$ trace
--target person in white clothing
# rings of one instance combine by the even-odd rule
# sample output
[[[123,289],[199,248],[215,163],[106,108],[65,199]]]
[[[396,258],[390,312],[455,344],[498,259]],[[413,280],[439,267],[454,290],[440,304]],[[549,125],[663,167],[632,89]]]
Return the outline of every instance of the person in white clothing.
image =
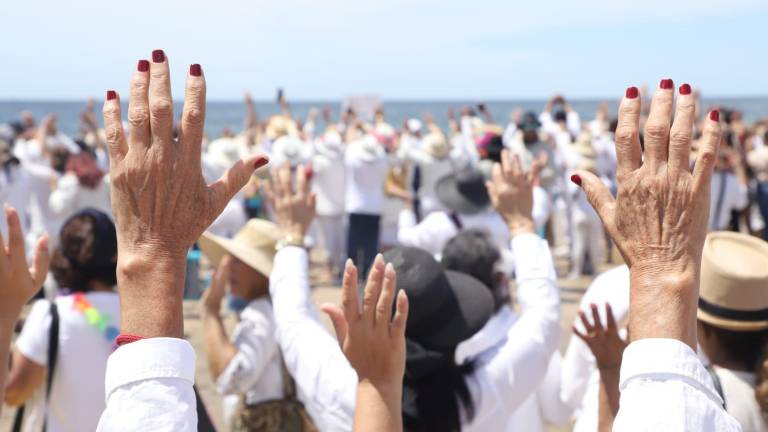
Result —
[[[82,152],[75,155],[70,156],[67,163],[66,174],[59,179],[50,195],[48,204],[52,214],[58,217],[66,218],[84,208],[93,208],[111,216],[110,191],[108,176],[98,166],[95,158],[89,152]]]
[[[604,262],[604,231],[600,220],[597,214],[592,208],[584,195],[573,182],[568,182],[564,188],[572,209],[570,217],[572,225],[571,238],[571,267],[569,278],[574,279],[581,277],[584,272],[585,263],[587,264],[591,275],[596,273],[598,266]],[[578,169],[588,171],[599,176],[595,159],[595,152],[591,144],[591,139],[587,133],[586,139],[581,139],[574,145],[580,159]]]
[[[252,219],[232,240],[205,232],[198,242],[202,251],[217,269],[210,286],[204,293],[200,303],[204,337],[204,345],[208,358],[209,370],[219,393],[224,396],[224,419],[228,430],[245,430],[250,426],[248,419],[263,406],[263,402],[280,400],[285,398],[282,361],[275,337],[275,327],[268,287],[276,241],[280,238],[278,227],[266,220]],[[229,339],[220,313],[222,301],[225,295],[225,284],[229,287],[228,308],[238,316],[238,322]]]
[[[378,139],[373,134],[367,134],[360,139],[349,143],[345,156],[345,163],[347,171],[346,182],[346,211],[348,215],[347,248],[347,256],[357,262],[363,272],[367,271],[372,263],[379,245],[380,222],[384,204],[384,186],[389,165],[387,154]]]
[[[107,359],[115,348],[114,339],[119,334],[118,323],[120,312],[119,299],[114,291],[117,244],[115,228],[109,217],[103,213],[90,209],[74,214],[63,226],[60,235],[60,245],[54,252],[51,264],[51,272],[62,289],[55,301],[38,300],[33,306],[16,343],[8,384],[6,389],[5,402],[13,406],[25,405],[23,416],[23,431],[36,431],[44,430],[53,432],[94,430],[105,407],[103,392]]]
[[[543,130],[548,133],[554,135],[558,134],[560,131],[564,131],[573,137],[577,137],[581,132],[581,121],[579,115],[566,100],[562,95],[554,95],[548,101],[539,117]]]
[[[403,409],[407,424],[429,424],[435,426],[462,423],[469,431],[474,423],[483,424],[501,407],[515,409],[544,377],[549,358],[556,348],[558,337],[558,303],[551,257],[545,243],[534,235],[531,218],[532,194],[530,183],[527,192],[512,193],[503,185],[495,186],[494,191],[504,198],[496,199],[503,207],[514,236],[513,247],[518,262],[517,277],[519,289],[530,293],[520,297],[530,301],[523,304],[523,316],[504,346],[487,364],[464,376],[455,364],[452,352],[458,342],[481,328],[493,312],[493,299],[487,289],[471,277],[455,273],[446,274],[428,253],[414,248],[396,248],[377,260],[374,269],[383,269],[385,258],[390,257],[398,278],[398,288],[406,290],[411,305],[406,333],[409,343]],[[287,245],[277,253],[270,287],[278,330],[278,338],[289,370],[296,378],[299,391],[312,396],[308,409],[313,405],[342,421],[341,412],[349,423],[339,427],[349,431],[354,412],[355,372],[343,359],[331,364],[331,358],[342,356],[335,341],[323,333],[310,305],[306,250]],[[286,203],[285,219],[277,221],[284,227],[308,226],[309,222],[297,219],[308,212],[303,206],[303,192],[299,187],[294,198],[287,197],[277,201]],[[325,307],[336,323],[337,334],[344,330],[338,326],[339,309]],[[460,382],[429,380],[441,374],[463,378]],[[439,311],[431,311],[430,303],[442,305]],[[432,390],[425,382],[444,384]],[[300,171],[297,185],[304,183]]]
[[[572,334],[567,347],[561,369],[561,399],[576,411],[576,420],[573,432],[594,432],[598,426],[598,399],[600,380],[594,356],[583,340]],[[629,269],[625,264],[606,271],[595,278],[582,297],[579,306],[579,312],[589,314],[592,305],[610,305],[622,337],[626,338],[626,326],[629,309],[629,294],[630,288]],[[587,332],[582,322],[577,316],[572,325],[580,332]],[[599,307],[601,322],[607,322],[603,307]]]
[[[743,165],[740,160],[738,151],[723,149],[714,172],[711,184],[711,193],[709,229],[714,231],[727,229],[731,221],[732,211],[739,211],[745,209],[749,202],[748,179]]]
[[[761,410],[760,404],[768,403],[757,390],[768,382],[762,382],[757,373],[768,366],[762,364],[768,351],[768,243],[758,238],[745,234],[729,232],[711,232],[707,237],[702,256],[702,274],[697,316],[698,320],[698,339],[701,349],[711,364],[709,369],[725,408],[740,424],[744,432],[768,432],[768,411]]]
[[[453,150],[443,134],[438,131],[428,133],[422,138],[420,147],[409,147],[402,144],[397,155],[407,162],[414,164],[414,169],[418,168],[420,175],[420,183],[417,195],[419,202],[420,217],[427,217],[430,213],[444,209],[436,194],[436,187],[439,180],[462,167],[462,163],[457,153]]]
[[[508,332],[515,324],[519,317],[512,308],[509,277],[499,268],[501,255],[496,247],[484,233],[476,231],[464,231],[448,242],[442,254],[442,265],[446,269],[465,273],[478,279],[493,294],[495,306],[493,315],[482,329],[458,345],[455,354],[457,364],[463,364],[468,361],[483,363],[493,358],[497,351],[506,344]],[[545,377],[535,391],[514,411],[503,410],[490,418],[486,425],[475,427],[479,430],[497,430],[543,432],[546,423],[563,428],[570,418],[572,409],[560,401],[560,377],[561,357],[559,352],[555,351],[550,358]],[[528,299],[522,299],[521,303],[527,303]]]
[[[328,264],[332,275],[337,276],[341,274],[343,260],[345,252],[345,197],[346,179],[345,148],[340,135],[332,125],[320,138],[315,140],[315,149],[312,161],[313,179],[313,190],[316,194],[317,212],[317,226],[320,232],[321,244],[328,254]]]

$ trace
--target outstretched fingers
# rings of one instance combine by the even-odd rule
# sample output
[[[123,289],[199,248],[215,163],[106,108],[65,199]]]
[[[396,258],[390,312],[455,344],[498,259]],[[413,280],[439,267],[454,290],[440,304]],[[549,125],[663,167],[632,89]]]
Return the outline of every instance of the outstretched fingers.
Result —
[[[694,193],[698,196],[703,197],[708,201],[710,193],[710,186],[713,170],[718,156],[722,134],[719,119],[719,110],[713,110],[708,115],[704,125],[702,137],[700,141],[697,157],[693,172],[694,182]]]
[[[626,91],[625,96],[621,102],[619,109],[617,128],[615,134],[615,142],[617,158],[617,173],[620,178],[641,167],[641,149],[639,135],[639,127],[641,112],[641,107],[639,95],[639,90],[635,87],[629,87]]]
[[[149,98],[150,122],[150,130],[153,144],[158,144],[163,147],[155,150],[161,153],[166,153],[172,151],[173,139],[173,105],[171,91],[170,72],[167,58],[165,54],[162,50],[156,50],[152,52],[152,61],[150,67]]]
[[[204,131],[204,126],[206,106],[206,83],[200,64],[194,64],[190,66],[185,88],[185,95],[181,121],[181,134],[182,152],[194,159],[193,165],[200,165],[201,147]]]
[[[30,269],[30,274],[37,288],[41,287],[45,281],[50,263],[50,256],[48,242],[48,235],[46,232],[38,241],[36,245],[33,261],[33,265]]]
[[[682,84],[679,89],[679,95],[677,99],[674,121],[671,128],[669,136],[669,157],[668,159],[670,168],[688,171],[690,170],[690,152],[695,116],[695,102],[690,84]]]
[[[343,313],[348,324],[354,324],[360,319],[360,315],[358,295],[358,272],[356,267],[349,258],[346,262],[343,276],[341,297]]]
[[[362,315],[364,320],[374,326],[376,325],[376,311],[382,289],[382,285],[385,268],[383,257],[381,254],[377,254],[369,274],[363,295],[362,310]]]
[[[216,216],[218,216],[234,195],[244,187],[255,170],[260,168],[268,164],[269,158],[263,154],[256,154],[240,160],[231,167],[215,182],[209,186],[209,192],[211,195],[211,202],[214,207]]]
[[[149,103],[150,62],[143,59],[138,61],[137,68],[132,77],[128,105],[128,123],[130,127],[130,145],[145,149],[151,145]]]
[[[122,123],[120,100],[118,93],[113,90],[108,90],[106,94],[106,99],[104,103],[102,112],[104,121],[106,140],[110,158],[110,163],[118,162],[124,158],[128,150],[128,147]]]
[[[389,263],[385,266],[383,278],[383,284],[376,308],[375,319],[375,327],[384,331],[388,331],[389,325],[392,318],[393,305],[396,289],[396,273],[392,264]]]
[[[409,304],[407,295],[404,290],[400,290],[396,297],[396,307],[395,314],[390,327],[390,336],[394,337],[403,338],[405,337],[406,328],[409,309]]]
[[[645,126],[644,143],[644,149],[645,163],[650,165],[650,168],[655,171],[659,167],[667,162],[668,158],[669,144],[669,137],[674,95],[674,85],[672,79],[662,79],[655,93],[651,104],[649,116]]]
[[[321,310],[328,315],[331,321],[339,343],[342,349],[348,332],[349,325],[342,310],[336,305],[329,303],[325,303],[321,305]]]
[[[13,272],[24,271],[21,269],[26,269],[26,254],[23,234],[19,217],[16,209],[6,204],[4,209],[8,228],[8,241],[6,254],[9,254],[9,261]]]
[[[594,208],[601,220],[604,226],[613,238],[615,233],[614,217],[615,201],[608,187],[595,175],[588,171],[579,170],[570,179],[583,189],[590,204]]]

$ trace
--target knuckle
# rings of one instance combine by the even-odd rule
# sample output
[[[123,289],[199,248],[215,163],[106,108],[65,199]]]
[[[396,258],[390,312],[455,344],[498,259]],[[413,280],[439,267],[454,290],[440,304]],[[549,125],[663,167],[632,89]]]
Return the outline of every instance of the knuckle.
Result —
[[[119,142],[122,136],[122,127],[115,125],[109,125],[105,128],[105,132],[106,142],[113,144]]]
[[[627,128],[616,129],[615,138],[616,142],[627,143],[632,142],[635,136],[635,131],[631,129]]]
[[[698,159],[702,162],[706,164],[714,164],[716,157],[716,152],[715,150],[711,148],[706,148],[708,149],[704,149],[699,152]]]
[[[200,109],[196,107],[188,109],[185,119],[186,123],[192,126],[198,126],[203,124],[204,120],[204,112]]]
[[[691,139],[691,134],[683,130],[679,129],[673,129],[670,134],[670,143],[680,146],[687,146]]]
[[[143,106],[137,106],[132,108],[129,112],[128,117],[128,121],[131,126],[136,127],[141,127],[145,126],[148,122],[149,118],[149,114],[147,109]]]
[[[150,109],[151,114],[153,118],[160,119],[167,119],[171,117],[172,113],[172,106],[171,101],[165,98],[161,98],[155,100],[151,102]]]
[[[651,123],[649,122],[646,126],[645,130],[645,134],[647,138],[652,139],[661,139],[665,138],[668,132],[668,126],[658,123]]]

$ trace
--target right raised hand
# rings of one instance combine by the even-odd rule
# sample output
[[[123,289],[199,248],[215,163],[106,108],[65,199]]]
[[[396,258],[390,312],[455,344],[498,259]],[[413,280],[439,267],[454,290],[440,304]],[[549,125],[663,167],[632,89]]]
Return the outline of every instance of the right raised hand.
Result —
[[[37,243],[31,268],[27,267],[24,238],[18,213],[14,208],[6,205],[5,213],[8,229],[8,239],[7,246],[0,235],[0,321],[9,322],[15,322],[23,307],[42,286],[46,277],[50,260],[47,234],[40,238]]]
[[[408,301],[404,291],[400,291],[396,297],[396,274],[391,264],[385,265],[382,256],[378,254],[370,272],[364,291],[361,311],[359,307],[357,282],[358,280],[357,269],[349,259],[345,267],[342,285],[342,308],[326,303],[322,308],[331,318],[340,344],[344,353],[357,373],[359,381],[369,381],[376,387],[401,386],[405,367],[405,333],[408,310]],[[394,318],[392,316],[392,304],[397,296]]]
[[[533,188],[538,181],[538,173],[541,167],[540,159],[534,162],[529,173],[524,173],[518,155],[512,155],[506,149],[502,151],[502,163],[495,163],[492,170],[492,180],[485,182],[493,206],[506,222],[512,235],[535,232],[532,213],[533,207]]]
[[[576,326],[572,327],[574,334],[586,343],[592,353],[595,357],[598,369],[605,369],[620,368],[623,352],[628,343],[619,335],[615,319],[610,304],[605,303],[606,317],[606,324],[604,328],[596,304],[590,304],[592,315],[592,323],[583,311],[579,311],[579,316],[585,330],[585,333],[580,332]]]
[[[120,261],[132,254],[160,253],[181,257],[222,211],[228,202],[247,182],[254,170],[266,164],[269,158],[262,154],[251,155],[239,161],[210,186],[204,181],[201,169],[201,144],[204,131],[206,83],[200,65],[191,65],[188,73],[178,141],[174,138],[173,105],[168,61],[162,49],[152,52],[152,62],[141,60],[133,74],[127,118],[132,131],[128,140],[123,129],[120,99],[115,91],[108,91],[103,111],[109,154],[113,212],[117,231]]]
[[[641,106],[638,88],[630,87],[620,105],[618,126],[616,132],[618,194],[615,200],[606,186],[592,173],[580,170],[571,180],[582,186],[590,203],[594,207],[630,268],[632,294],[630,320],[631,338],[662,337],[678,339],[696,348],[696,314],[701,256],[707,231],[710,197],[710,184],[721,138],[718,110],[710,112],[705,122],[698,158],[691,173],[689,160],[695,113],[695,102],[688,84],[680,86],[673,123],[674,89],[672,80],[664,79],[654,95],[645,129],[644,152],[641,153],[639,130]]]
[[[315,194],[311,192],[311,179],[308,175],[308,168],[303,165],[297,167],[295,177],[295,188],[290,166],[286,162],[283,166],[273,169],[271,182],[265,182],[264,187],[265,194],[273,208],[277,222],[284,234],[289,236],[296,240],[302,241],[315,217]]]

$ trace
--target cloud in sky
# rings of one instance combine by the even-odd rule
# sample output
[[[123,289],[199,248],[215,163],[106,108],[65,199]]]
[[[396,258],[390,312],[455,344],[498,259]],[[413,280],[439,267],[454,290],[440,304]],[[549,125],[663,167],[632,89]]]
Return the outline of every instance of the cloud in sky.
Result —
[[[641,2],[622,0],[564,0],[527,3],[493,0],[466,2],[388,0],[384,1],[336,0],[253,1],[139,0],[121,4],[91,0],[72,2],[11,0],[0,20],[1,54],[7,67],[0,69],[0,98],[83,98],[113,87],[124,92],[134,63],[158,46],[164,48],[172,61],[177,95],[183,87],[184,68],[191,62],[202,62],[209,84],[209,98],[233,99],[249,88],[259,97],[271,97],[276,86],[285,86],[290,97],[334,99],[357,92],[377,92],[386,98],[534,98],[561,91],[581,97],[614,95],[629,83],[646,82],[667,76],[692,82],[715,94],[768,94],[764,72],[768,67],[763,45],[768,36],[764,23],[768,17],[768,4],[763,0],[648,0]]]

